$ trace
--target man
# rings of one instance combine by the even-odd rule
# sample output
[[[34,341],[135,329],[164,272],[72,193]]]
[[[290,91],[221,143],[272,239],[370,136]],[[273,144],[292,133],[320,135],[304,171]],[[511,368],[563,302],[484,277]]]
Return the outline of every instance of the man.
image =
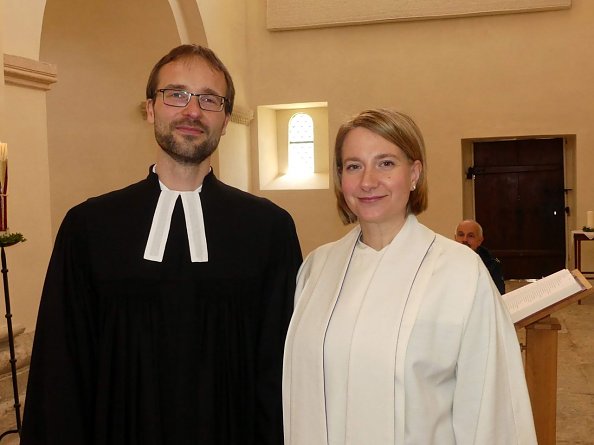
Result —
[[[194,45],[181,45],[162,58],[151,71],[147,87],[147,115],[160,148],[147,178],[126,188],[91,199],[69,210],[59,231],[46,278],[36,330],[23,425],[21,445],[47,445],[282,444],[281,374],[284,339],[292,310],[296,274],[302,258],[293,222],[288,213],[271,203],[220,183],[210,169],[210,159],[233,112],[234,89],[230,74],[212,50]]]
[[[474,220],[464,220],[458,224],[455,235],[455,240],[468,246],[479,255],[487,268],[496,286],[501,294],[505,294],[505,285],[500,260],[492,255],[482,244],[484,240],[482,226]]]

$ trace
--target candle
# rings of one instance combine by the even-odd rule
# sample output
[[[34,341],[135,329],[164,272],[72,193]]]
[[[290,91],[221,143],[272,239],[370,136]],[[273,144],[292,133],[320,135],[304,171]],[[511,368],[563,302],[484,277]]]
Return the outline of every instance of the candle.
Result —
[[[0,142],[0,231],[8,231],[7,218],[7,194],[8,178],[7,155],[7,144]]]
[[[594,211],[590,211],[587,211],[587,222],[586,226],[589,228],[594,228]]]

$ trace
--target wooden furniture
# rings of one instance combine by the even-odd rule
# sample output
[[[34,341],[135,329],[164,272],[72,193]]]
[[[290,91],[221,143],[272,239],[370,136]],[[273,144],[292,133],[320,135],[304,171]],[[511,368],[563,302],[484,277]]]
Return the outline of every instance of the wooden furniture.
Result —
[[[554,318],[550,317],[553,313],[590,295],[594,295],[594,289],[579,270],[572,270],[572,274],[580,283],[584,289],[515,323],[516,329],[526,328],[525,361],[525,374],[533,412],[537,437],[539,445],[556,445],[557,373],[557,355],[559,322]]]
[[[580,271],[584,276],[588,276],[590,278],[594,278],[594,272],[586,271],[582,271],[581,260],[581,243],[584,241],[594,241],[594,236],[591,238],[588,237],[584,231],[577,230],[572,232],[574,251],[574,268]],[[578,304],[581,304],[581,300],[578,300]]]
[[[582,270],[581,261],[581,243],[585,241],[594,241],[594,236],[591,238],[588,237],[584,231],[576,230],[577,231],[572,231],[574,251],[574,267],[580,271],[585,276],[589,276],[594,279],[594,271],[586,271]]]
[[[562,327],[557,320],[546,316],[544,319],[526,326],[526,362],[525,367],[526,379],[532,407],[538,442],[541,445],[549,444],[554,445],[556,441],[556,416],[557,402],[556,398],[557,384],[557,361],[558,331]]]

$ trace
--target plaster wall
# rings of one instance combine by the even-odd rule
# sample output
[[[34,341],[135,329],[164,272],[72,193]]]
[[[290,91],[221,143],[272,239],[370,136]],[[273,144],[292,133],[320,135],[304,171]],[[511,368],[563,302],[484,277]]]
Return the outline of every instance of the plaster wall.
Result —
[[[241,107],[248,107],[248,92],[247,81],[248,67],[251,63],[247,56],[247,46],[250,42],[246,33],[246,9],[249,2],[244,0],[194,0],[198,6],[209,47],[215,51],[232,74],[236,90],[236,104]]]
[[[462,140],[468,138],[489,138],[523,136],[576,135],[576,208],[572,209],[578,228],[585,224],[585,211],[594,208],[594,177],[589,173],[594,161],[593,97],[594,59],[590,43],[594,38],[594,2],[574,0],[571,9],[557,11],[405,22],[274,32],[266,30],[266,0],[254,0],[248,7],[249,60],[256,61],[250,65],[250,92],[253,105],[313,101],[328,101],[331,148],[339,124],[352,115],[368,107],[392,107],[412,115],[423,130],[428,153],[429,209],[419,219],[438,232],[451,237],[456,224],[463,216],[462,190],[464,178],[462,170]],[[321,241],[328,242],[345,232],[334,211],[334,199],[330,191],[299,192],[260,192],[284,205],[295,217],[305,254]]]
[[[21,232],[28,241],[6,248],[13,325],[23,325],[30,330],[34,328],[39,298],[52,244],[50,213],[50,202],[49,171],[47,149],[46,104],[46,90],[8,84],[4,75],[4,65],[0,63],[3,67],[0,71],[0,140],[8,144],[9,185],[8,190],[8,223],[10,232]],[[3,0],[0,4],[0,57],[4,58],[5,54],[22,57],[32,61],[38,61],[41,23],[45,1],[35,1],[21,2],[17,0]]]
[[[4,88],[5,90],[4,81],[4,76],[3,61],[0,65],[3,69],[0,69],[0,142],[2,139],[4,124],[6,118],[4,113],[5,111]],[[4,55],[4,32],[0,32],[0,55]],[[3,24],[5,15],[4,10],[4,6],[2,2],[0,2],[0,24]],[[4,27],[1,28],[4,29]]]
[[[18,0],[2,0],[2,6],[0,6],[3,10],[0,17],[4,17],[0,31],[4,41],[3,48],[4,53],[26,57],[38,61],[43,17],[46,0],[28,0],[25,2]]]
[[[248,78],[249,73],[248,65],[252,63],[247,57],[247,46],[249,42],[246,33],[246,16],[247,2],[243,0],[194,0],[198,6],[208,45],[219,57],[232,75],[236,92],[235,103],[235,112],[245,116],[249,116],[255,111],[249,99]],[[252,176],[251,159],[252,143],[249,130],[251,118],[237,123],[235,119],[229,122],[226,134],[222,138],[219,146],[212,159],[213,169],[220,179],[231,185],[247,191],[251,191]]]
[[[11,305],[14,316],[13,323],[23,325],[30,329],[34,328],[38,304],[51,249],[51,241],[49,176],[47,150],[47,133],[45,123],[45,92],[10,85],[5,87],[8,121],[1,138],[8,143],[8,156],[9,176],[7,209],[9,232],[21,232],[25,236],[26,241],[5,249],[9,274]]]
[[[222,136],[217,151],[215,174],[226,183],[230,185],[245,191],[249,191],[251,179],[249,166],[251,162],[251,157],[249,141],[250,141],[250,131],[248,126],[231,122],[227,125],[226,134]]]

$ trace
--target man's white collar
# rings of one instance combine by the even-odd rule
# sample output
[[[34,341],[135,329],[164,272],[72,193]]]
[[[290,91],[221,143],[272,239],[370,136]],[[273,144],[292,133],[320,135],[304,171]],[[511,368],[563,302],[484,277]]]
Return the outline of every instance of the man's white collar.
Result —
[[[170,228],[172,215],[177,199],[181,196],[184,212],[191,259],[192,262],[208,262],[208,253],[200,194],[202,186],[195,190],[182,192],[170,190],[160,181],[161,192],[157,203],[145,251],[144,258],[151,261],[162,262]]]

